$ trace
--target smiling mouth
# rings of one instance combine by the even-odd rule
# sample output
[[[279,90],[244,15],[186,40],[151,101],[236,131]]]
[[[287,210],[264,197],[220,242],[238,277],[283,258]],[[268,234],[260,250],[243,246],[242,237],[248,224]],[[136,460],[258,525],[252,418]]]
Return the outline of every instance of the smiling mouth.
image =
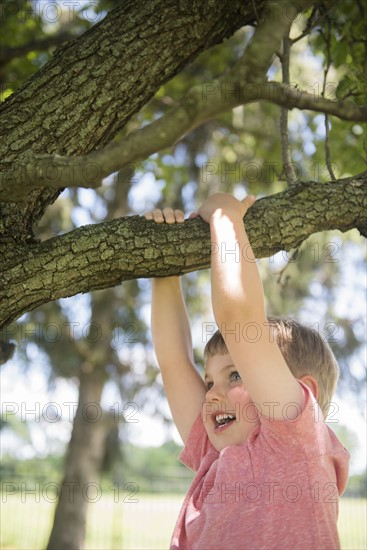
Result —
[[[221,413],[219,414],[213,415],[213,418],[215,426],[215,430],[221,430],[226,427],[230,425],[236,420],[236,416],[232,414],[225,413]]]

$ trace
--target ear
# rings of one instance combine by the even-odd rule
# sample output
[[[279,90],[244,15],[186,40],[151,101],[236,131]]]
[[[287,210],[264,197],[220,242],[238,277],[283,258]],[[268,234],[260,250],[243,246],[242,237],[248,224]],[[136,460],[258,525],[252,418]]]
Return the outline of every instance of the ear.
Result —
[[[318,399],[318,395],[319,393],[318,388],[318,384],[315,378],[311,375],[305,375],[301,377],[300,378],[300,379],[304,384],[308,386],[316,400]]]

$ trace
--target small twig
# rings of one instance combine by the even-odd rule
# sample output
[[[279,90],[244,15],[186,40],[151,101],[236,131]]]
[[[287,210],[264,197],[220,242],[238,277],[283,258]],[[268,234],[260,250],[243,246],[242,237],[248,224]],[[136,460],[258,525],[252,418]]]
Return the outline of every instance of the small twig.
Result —
[[[256,7],[256,2],[253,0],[251,0],[252,7],[254,11],[255,16],[257,24],[258,25],[260,21],[259,15]]]
[[[289,265],[297,259],[299,252],[299,248],[296,248],[291,255],[291,256],[287,261],[285,266],[278,272],[277,273],[278,277],[277,278],[277,283],[281,285],[282,288],[285,288],[290,278],[290,274],[285,277],[285,281],[283,283],[283,276],[286,270],[288,269]]]
[[[325,131],[325,155],[326,165],[332,181],[337,181],[333,170],[331,158],[330,144],[329,135],[330,137],[329,126],[329,117],[326,112],[324,117]],[[325,38],[327,47],[327,53],[326,66],[324,70],[324,77],[322,93],[322,97],[325,98],[325,94],[327,81],[327,77],[331,63],[330,41],[331,35],[331,30],[330,19],[328,19],[327,32],[327,37]]]
[[[330,147],[329,136],[329,118],[327,114],[325,114],[324,123],[325,121],[325,153],[326,165],[330,175],[330,177],[332,181],[336,181],[336,178],[333,169],[331,159]]]
[[[288,124],[288,109],[283,107],[280,109],[280,123],[281,143],[283,167],[283,171],[288,185],[291,185],[297,182],[297,178],[292,161],[289,141]],[[284,37],[283,42],[283,52],[281,61],[283,82],[284,85],[290,85],[289,74],[290,50],[291,45],[289,37]]]

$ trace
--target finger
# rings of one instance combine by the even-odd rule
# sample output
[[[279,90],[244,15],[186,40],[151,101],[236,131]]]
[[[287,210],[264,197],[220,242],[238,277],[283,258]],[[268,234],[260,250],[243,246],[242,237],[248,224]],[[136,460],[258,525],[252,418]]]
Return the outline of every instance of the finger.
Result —
[[[256,197],[253,195],[248,195],[246,198],[241,201],[244,206],[248,209],[253,205],[256,200]]]
[[[156,208],[153,212],[153,218],[156,223],[162,223],[165,221],[164,218],[162,211],[163,210],[157,209]]]
[[[185,220],[184,213],[180,210],[176,209],[174,212],[175,220],[178,223],[183,223]]]
[[[198,212],[194,212],[189,215],[189,219],[192,219],[200,217]]]
[[[153,212],[149,211],[150,212],[146,212],[144,215],[144,218],[149,221],[153,220]]]
[[[175,217],[173,209],[169,207],[165,207],[163,210],[163,214],[164,220],[166,223],[171,224],[175,223]]]

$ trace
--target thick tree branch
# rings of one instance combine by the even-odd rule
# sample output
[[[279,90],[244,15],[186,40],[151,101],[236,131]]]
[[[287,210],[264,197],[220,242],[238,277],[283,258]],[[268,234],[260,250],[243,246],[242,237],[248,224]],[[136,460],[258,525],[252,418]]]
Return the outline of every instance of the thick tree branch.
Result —
[[[101,150],[82,157],[64,157],[56,155],[30,155],[7,172],[0,172],[0,202],[21,202],[27,199],[26,194],[35,189],[45,186],[57,188],[72,187],[97,188],[103,178],[116,171],[145,159],[150,155],[172,145],[192,129],[232,107],[249,103],[258,100],[267,101],[289,109],[296,108],[330,114],[345,120],[360,122],[367,122],[367,106],[359,106],[350,100],[335,101],[301,91],[300,89],[275,82],[251,83],[241,86],[240,82],[232,83],[224,78],[196,86],[174,107],[158,120],[130,134],[118,143],[112,144]]]
[[[189,220],[183,224],[171,225],[157,225],[138,216],[134,216],[96,225],[82,227],[62,236],[27,247],[20,247],[5,256],[0,283],[2,294],[0,301],[0,327],[4,327],[23,313],[47,302],[79,293],[115,286],[126,280],[140,278],[177,275],[209,267],[211,250],[209,228],[201,219]],[[355,228],[367,237],[367,172],[355,177],[321,184],[313,182],[295,184],[283,192],[257,201],[246,217],[246,226],[256,257],[269,257],[282,249],[288,251],[298,247],[307,237],[316,232],[338,228],[342,232]]]

